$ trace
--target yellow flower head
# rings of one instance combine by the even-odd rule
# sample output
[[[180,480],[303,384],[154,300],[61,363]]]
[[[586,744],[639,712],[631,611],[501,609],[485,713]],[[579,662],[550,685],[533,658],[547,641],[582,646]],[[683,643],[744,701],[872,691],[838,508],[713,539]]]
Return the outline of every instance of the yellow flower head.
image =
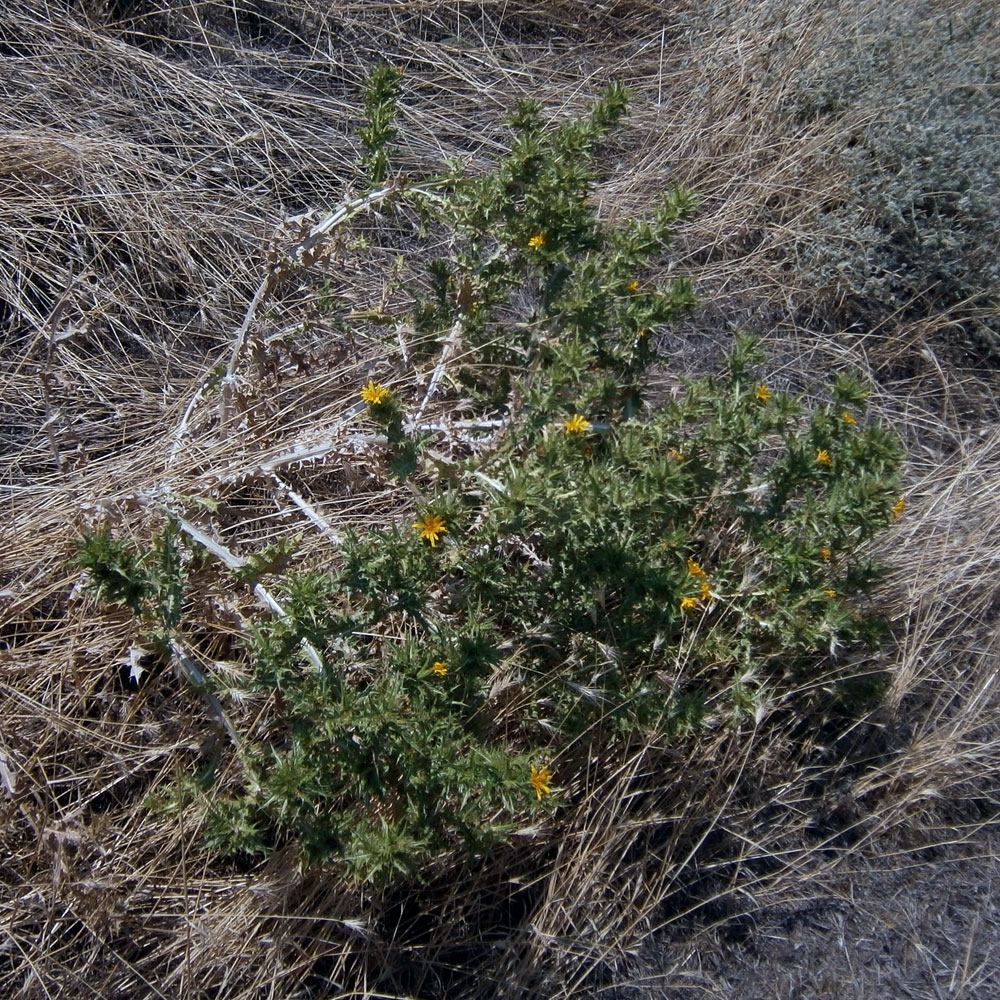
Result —
[[[905,508],[905,500],[901,497],[891,508],[894,518],[898,519],[902,514]]]
[[[820,555],[822,560],[827,561],[831,559],[832,553],[831,549],[827,547],[823,547],[820,551]]]
[[[531,237],[528,241],[529,248],[534,249],[539,249],[545,245],[546,241],[546,237],[543,232],[539,232]]]
[[[687,563],[687,568],[690,575],[697,577],[707,577],[706,573],[699,563],[688,556]]]
[[[554,777],[548,767],[544,766],[539,768],[532,764],[531,769],[530,783],[536,792],[539,801],[541,801],[544,795],[551,794],[550,783]]]
[[[772,394],[767,385],[762,383],[758,388],[756,392],[756,399],[760,400],[765,402],[770,399]]]
[[[419,532],[420,537],[429,541],[432,547],[436,545],[439,535],[448,531],[444,519],[441,515],[433,514],[429,514],[424,516],[417,522],[413,524],[413,528]]]
[[[708,602],[712,596],[711,591],[711,585],[706,581],[701,584],[700,593],[700,600],[703,602]]]
[[[368,384],[361,389],[360,395],[363,402],[373,406],[382,403],[390,394],[390,390],[380,383],[376,383],[370,379]]]
[[[856,420],[852,413],[848,411],[844,411],[842,414],[843,421],[849,425],[856,425]]]
[[[828,597],[832,598],[837,596],[837,591],[834,589],[824,589],[824,594]]]
[[[432,665],[431,669],[433,673],[439,676],[446,676],[448,672],[447,661],[435,661]]]
[[[676,461],[679,461],[683,460],[684,456],[681,452],[676,449],[670,449],[667,456]]]
[[[572,417],[564,422],[564,429],[567,434],[572,434],[583,433],[590,429],[591,425],[581,414],[574,414]]]
[[[679,603],[682,610],[690,610],[695,608],[698,603],[698,598],[691,596],[684,596]]]
[[[829,453],[826,449],[817,449],[816,459],[817,463],[824,465],[830,466],[832,463],[831,457]]]
[[[636,280],[632,280],[626,286],[628,291],[633,293],[638,291],[639,287],[639,282]]]

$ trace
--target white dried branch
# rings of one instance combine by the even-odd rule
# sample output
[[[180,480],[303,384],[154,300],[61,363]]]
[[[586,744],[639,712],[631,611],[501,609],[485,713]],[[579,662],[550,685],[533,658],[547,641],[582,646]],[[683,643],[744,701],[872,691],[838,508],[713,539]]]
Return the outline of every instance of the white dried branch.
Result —
[[[267,296],[277,270],[291,262],[299,261],[335,228],[360,212],[403,190],[397,182],[348,201],[312,227],[306,237],[290,249],[281,262],[269,268],[258,286],[235,336],[228,363],[219,384],[221,393],[220,414],[223,425],[228,421],[236,370],[243,352],[248,332],[261,304]],[[212,380],[206,378],[200,385],[189,402],[175,432],[168,460],[168,467],[173,463],[186,435],[193,413]],[[408,188],[408,192],[434,198],[433,185]]]
[[[396,333],[400,351],[402,364],[404,369],[409,368],[410,360],[406,338],[404,335],[407,329],[404,324],[397,324],[396,329]]]
[[[461,312],[444,340],[440,358],[435,368],[423,399],[414,419],[419,421],[423,414],[428,404],[435,394],[438,385],[447,367],[457,350],[464,327]]]
[[[205,391],[211,383],[211,379],[206,378],[200,385],[189,401],[180,421],[173,434],[173,439],[166,463],[167,471],[171,468],[186,436],[189,423],[195,410]]]
[[[327,520],[303,497],[275,474],[271,473],[276,486],[319,530],[321,534],[335,546],[339,548],[343,545],[343,539],[333,528]]]
[[[248,331],[259,307],[271,288],[276,273],[285,265],[283,261],[294,261],[301,258],[306,252],[314,247],[337,226],[362,210],[379,202],[397,189],[395,185],[391,185],[347,202],[311,228],[308,235],[289,250],[282,261],[269,268],[251,300],[241,325],[236,334],[228,363],[220,385],[222,397],[220,415],[223,425],[227,422],[236,370],[244,348]]]
[[[172,660],[178,669],[199,692],[213,713],[226,730],[234,745],[239,748],[241,744],[240,739],[237,733],[216,696],[205,689],[206,676],[190,654],[180,643],[176,638],[170,637],[167,641]]]
[[[10,771],[8,756],[5,748],[0,747],[0,781],[9,795],[14,796],[16,789],[16,783]]]
[[[297,443],[291,449],[283,451],[263,462],[257,467],[262,474],[273,475],[277,469],[290,465],[325,459],[331,455],[345,453],[348,446],[353,446],[355,455],[361,448],[376,444],[384,444],[388,442],[385,435],[377,434],[353,434],[346,437],[328,436],[318,441]]]
[[[507,491],[506,487],[502,483],[479,470],[473,472],[474,477],[478,479],[494,490],[499,493],[505,494]]]
[[[168,645],[172,661],[177,669],[200,694],[212,713],[224,728],[238,754],[242,755],[242,741],[217,697],[205,687],[206,677],[192,656],[175,638],[169,638]],[[256,794],[261,790],[252,768],[247,765],[244,775],[251,792]]]
[[[247,561],[234,553],[199,528],[184,519],[179,519],[178,524],[182,531],[222,561],[231,569],[237,569],[245,565]],[[286,613],[281,605],[262,584],[258,583],[253,587],[253,593],[261,604],[280,617],[287,617]],[[318,672],[323,669],[322,658],[313,645],[306,640],[302,640],[301,647],[308,660]]]
[[[215,540],[205,532],[181,517],[178,521],[178,525],[182,531],[227,565],[230,569],[235,570],[245,565],[246,560],[234,554],[226,547]]]

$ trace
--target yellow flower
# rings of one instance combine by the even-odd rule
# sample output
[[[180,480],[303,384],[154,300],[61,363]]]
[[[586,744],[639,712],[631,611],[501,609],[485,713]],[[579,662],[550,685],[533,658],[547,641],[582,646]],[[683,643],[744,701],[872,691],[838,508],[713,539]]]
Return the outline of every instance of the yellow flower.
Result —
[[[765,402],[770,399],[772,394],[767,385],[762,383],[758,388],[756,392],[756,399],[760,400]]]
[[[704,602],[708,602],[712,596],[710,584],[706,581],[701,584],[700,593],[700,600]]]
[[[832,462],[829,452],[825,449],[817,449],[816,460],[819,464],[830,466]]]
[[[530,238],[528,242],[529,249],[539,249],[545,245],[546,241],[546,237],[543,232],[539,232]]]
[[[532,764],[531,771],[530,782],[537,795],[539,801],[541,801],[544,795],[552,794],[549,785],[553,778],[552,774],[548,767],[544,766],[539,768]]]
[[[834,589],[824,589],[824,594],[828,597],[832,598],[837,596],[837,591]]]
[[[676,461],[680,461],[683,460],[684,456],[681,452],[676,449],[671,448],[668,452],[668,457]]]
[[[590,429],[591,425],[581,414],[574,414],[571,418],[564,422],[564,429],[567,434],[583,433]]]
[[[447,675],[448,670],[446,661],[435,661],[431,668],[432,672],[437,675],[442,677]]]
[[[699,563],[688,556],[687,563],[687,568],[690,575],[697,577],[707,577],[706,573]]]
[[[679,603],[682,610],[690,610],[696,607],[698,602],[698,598],[691,596],[684,596]]]
[[[441,515],[433,514],[429,514],[424,516],[417,522],[413,524],[413,528],[417,530],[421,537],[430,541],[432,547],[436,545],[439,535],[448,531],[444,519]]]
[[[644,328],[639,331],[638,335],[639,339],[648,337],[648,330]]]
[[[629,292],[637,292],[639,288],[639,282],[636,280],[631,280],[626,287]]]
[[[820,551],[820,555],[822,560],[827,561],[831,559],[832,553],[831,549],[827,547],[823,547]]]
[[[383,402],[390,394],[390,390],[380,383],[376,383],[370,379],[368,384],[361,389],[360,395],[362,400],[369,405],[377,405]]]
[[[852,413],[848,411],[844,411],[842,414],[842,418],[844,422],[850,425],[856,425],[856,420]]]
[[[902,514],[905,508],[905,500],[901,497],[891,508],[894,518],[898,519]]]

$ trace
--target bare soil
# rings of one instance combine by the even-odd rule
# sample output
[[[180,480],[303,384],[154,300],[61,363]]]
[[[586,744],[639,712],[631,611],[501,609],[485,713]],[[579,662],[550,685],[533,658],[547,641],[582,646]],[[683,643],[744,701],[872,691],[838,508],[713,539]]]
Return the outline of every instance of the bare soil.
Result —
[[[760,1000],[991,1000],[1000,994],[1000,846],[996,831],[984,831],[962,844],[950,844],[914,854],[897,853],[878,841],[827,871],[817,872],[801,899],[782,905],[765,905],[751,913],[700,927],[684,926],[650,938],[634,962],[631,985],[604,995],[624,1000],[682,1000],[686,998]]]

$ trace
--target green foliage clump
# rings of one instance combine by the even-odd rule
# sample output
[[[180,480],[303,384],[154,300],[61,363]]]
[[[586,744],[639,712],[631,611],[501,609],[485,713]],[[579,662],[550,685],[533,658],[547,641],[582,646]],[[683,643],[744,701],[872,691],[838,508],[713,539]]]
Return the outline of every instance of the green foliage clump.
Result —
[[[90,573],[89,589],[103,600],[127,607],[146,624],[151,636],[162,640],[168,638],[181,622],[185,585],[185,573],[181,561],[176,521],[168,518],[160,531],[154,535],[149,550],[144,552],[128,540],[113,537],[108,527],[85,530],[76,545],[76,563]]]
[[[567,373],[590,364],[603,374],[587,391],[604,395],[607,404],[621,396],[638,404],[638,376],[649,361],[648,330],[670,320],[694,304],[693,288],[685,279],[656,284],[644,281],[643,271],[666,244],[673,224],[695,207],[691,194],[679,189],[666,193],[651,220],[632,221],[612,231],[601,225],[588,198],[595,179],[594,159],[598,146],[624,114],[628,101],[624,87],[611,85],[586,118],[546,129],[535,102],[521,102],[510,120],[512,149],[495,171],[482,177],[465,179],[457,167],[451,175],[447,199],[436,214],[452,231],[458,244],[451,259],[431,262],[431,294],[416,305],[417,330],[438,331],[461,319],[463,343],[476,351],[460,372],[461,385],[482,405],[504,411],[516,379],[536,361],[548,366],[558,353]],[[549,379],[521,382],[534,406],[533,422],[540,427],[546,418],[546,397],[560,391]]]
[[[390,159],[394,147],[392,143],[397,137],[395,123],[402,70],[382,64],[371,72],[365,93],[363,110],[364,122],[360,135],[364,150],[360,165],[362,173],[369,183],[376,185],[381,184],[387,177]]]
[[[244,784],[212,794],[203,821],[210,846],[257,853],[291,837],[309,861],[334,861],[358,879],[414,878],[431,858],[453,851],[478,852],[576,799],[579,774],[636,740],[663,747],[713,726],[765,719],[770,705],[796,682],[814,677],[837,651],[880,638],[862,598],[879,572],[865,554],[866,543],[902,510],[897,491],[901,450],[894,432],[866,416],[866,389],[848,373],[837,377],[824,404],[811,406],[766,384],[757,342],[737,336],[723,374],[686,383],[655,411],[644,400],[657,330],[695,302],[689,283],[655,278],[672,226],[695,206],[686,191],[668,191],[651,219],[610,227],[598,218],[591,200],[600,146],[627,109],[624,88],[610,87],[583,119],[547,124],[534,104],[521,104],[510,121],[510,151],[489,174],[468,178],[457,164],[436,184],[409,192],[425,227],[443,228],[453,252],[405,281],[414,291],[410,328],[433,371],[420,395],[408,398],[371,380],[360,388],[364,419],[385,431],[385,470],[406,478],[418,500],[403,523],[349,532],[334,565],[285,570],[285,550],[258,558],[242,576],[248,584],[271,572],[282,614],[259,618],[242,644],[251,687],[272,697],[273,715],[242,742]],[[155,574],[146,559],[122,543],[90,540],[81,558],[106,596],[141,610]],[[435,384],[463,408],[463,437],[454,449],[424,447],[434,431],[420,421]],[[375,71],[371,94],[381,93],[384,71]],[[138,597],[124,580],[143,579]]]

